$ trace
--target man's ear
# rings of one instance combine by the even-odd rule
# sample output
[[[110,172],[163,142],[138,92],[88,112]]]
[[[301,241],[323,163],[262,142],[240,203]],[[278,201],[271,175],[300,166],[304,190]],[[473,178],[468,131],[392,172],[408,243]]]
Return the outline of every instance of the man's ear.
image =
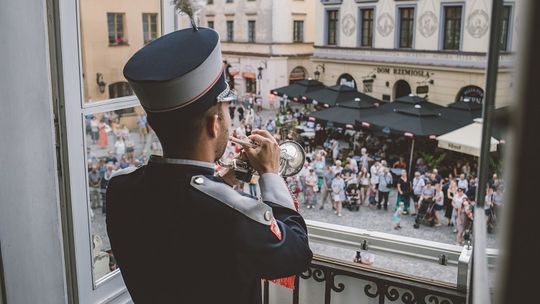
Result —
[[[219,124],[219,115],[217,114],[213,114],[208,117],[206,121],[206,131],[209,136],[213,138],[215,138],[218,136],[219,132],[220,125]]]

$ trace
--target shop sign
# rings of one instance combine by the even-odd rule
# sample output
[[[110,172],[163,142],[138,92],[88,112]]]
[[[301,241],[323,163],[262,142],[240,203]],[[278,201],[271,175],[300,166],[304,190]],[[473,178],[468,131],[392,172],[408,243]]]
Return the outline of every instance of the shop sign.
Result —
[[[482,104],[483,102],[484,92],[482,88],[475,86],[470,85],[472,86],[467,86],[462,88],[459,92],[457,96],[456,101],[463,102],[470,102],[478,104]]]
[[[416,92],[417,96],[419,94],[427,94],[429,90],[429,86],[425,85],[421,86],[419,86],[416,88]]]
[[[427,78],[431,76],[430,72],[425,70],[396,67],[392,68],[393,67],[377,67],[376,69],[376,73],[383,74],[387,74],[402,75],[407,76],[422,77]]]

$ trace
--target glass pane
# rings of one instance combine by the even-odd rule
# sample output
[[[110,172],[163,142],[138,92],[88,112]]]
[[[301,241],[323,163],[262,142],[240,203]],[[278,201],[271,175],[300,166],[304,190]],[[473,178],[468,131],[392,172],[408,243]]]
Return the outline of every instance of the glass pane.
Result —
[[[88,201],[90,213],[93,267],[94,280],[97,280],[117,268],[107,235],[105,223],[105,211],[106,205],[105,192],[109,178],[116,170],[131,167],[137,167],[146,163],[148,158],[152,154],[162,155],[161,146],[155,134],[147,125],[144,111],[141,106],[113,111],[85,115],[87,164],[88,168],[89,197]]]
[[[132,1],[124,0],[95,2],[88,0],[80,0],[82,60],[82,72],[84,102],[92,102],[120,97],[133,94],[131,89],[122,89],[120,94],[110,94],[119,92],[118,88],[110,88],[111,85],[121,83],[128,86],[122,72],[124,66],[130,56],[138,50],[146,43],[160,35],[161,27],[160,0],[138,0]],[[158,16],[154,20],[151,16]]]

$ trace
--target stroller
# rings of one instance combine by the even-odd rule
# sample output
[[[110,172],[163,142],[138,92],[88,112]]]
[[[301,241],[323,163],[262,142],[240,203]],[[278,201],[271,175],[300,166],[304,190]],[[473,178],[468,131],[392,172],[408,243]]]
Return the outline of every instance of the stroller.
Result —
[[[346,188],[346,200],[344,203],[344,207],[351,211],[356,210],[354,211],[359,211],[360,206],[359,203],[360,196],[358,184],[348,184]]]
[[[417,215],[413,227],[417,229],[419,228],[420,224],[424,224],[428,225],[432,227],[435,225],[435,211],[434,207],[436,202],[432,199],[425,199],[423,200],[422,200],[420,205],[417,211]]]

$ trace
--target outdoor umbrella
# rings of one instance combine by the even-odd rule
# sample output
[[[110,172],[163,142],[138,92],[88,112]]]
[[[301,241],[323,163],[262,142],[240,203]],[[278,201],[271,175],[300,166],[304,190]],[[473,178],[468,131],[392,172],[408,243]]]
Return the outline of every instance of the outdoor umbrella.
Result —
[[[326,122],[330,122],[341,127],[353,128],[355,121],[364,117],[364,116],[368,116],[373,115],[378,112],[378,107],[376,104],[369,101],[354,100],[346,103],[342,106],[342,105],[336,107],[325,109],[319,111],[313,112],[308,116],[313,117],[318,121]]]
[[[356,98],[373,98],[369,96],[359,92],[354,88],[348,86],[342,85],[337,85],[329,87],[316,91],[312,91],[302,95],[302,99],[307,102],[313,102],[314,104],[318,104],[325,107],[331,107],[342,102],[350,101]]]
[[[449,150],[476,156],[480,155],[481,140],[482,134],[482,119],[476,119],[473,123],[437,137],[438,143],[438,147]],[[492,137],[490,144],[490,151],[496,151],[499,141]]]
[[[314,91],[320,90],[326,88],[324,84],[316,80],[307,79],[299,81],[289,85],[271,90],[271,94],[279,96],[285,96],[291,100],[299,101],[301,99],[295,99],[295,97],[301,96],[307,93]]]
[[[415,142],[416,138],[427,138],[434,139],[439,135],[443,134],[456,129],[464,125],[451,119],[441,111],[436,109],[445,108],[425,101],[406,106],[402,103],[398,102],[398,106],[391,111],[386,111],[385,108],[391,107],[394,103],[381,106],[382,110],[381,114],[364,117],[360,122],[362,126],[380,129],[385,133],[391,133],[406,136],[412,138],[409,167],[411,170]]]
[[[443,108],[441,111],[450,118],[463,125],[472,123],[476,118],[481,118],[482,114],[482,105],[476,103],[459,101],[449,104],[447,108]]]

